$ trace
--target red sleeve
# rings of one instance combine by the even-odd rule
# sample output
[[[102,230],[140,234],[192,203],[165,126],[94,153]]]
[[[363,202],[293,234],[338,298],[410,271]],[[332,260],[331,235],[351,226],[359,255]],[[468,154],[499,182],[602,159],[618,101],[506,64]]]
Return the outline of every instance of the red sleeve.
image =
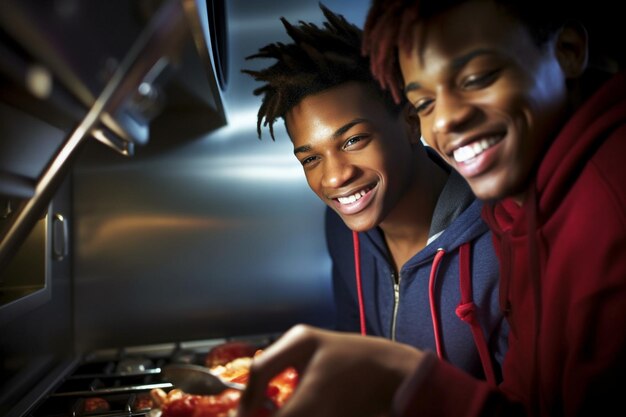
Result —
[[[503,416],[512,417],[525,415],[520,404],[508,401],[504,395],[497,389],[489,386],[486,382],[475,379],[464,372],[445,362],[441,361],[432,353],[427,353],[426,357],[415,371],[400,387],[395,395],[392,406],[392,417],[444,417]]]

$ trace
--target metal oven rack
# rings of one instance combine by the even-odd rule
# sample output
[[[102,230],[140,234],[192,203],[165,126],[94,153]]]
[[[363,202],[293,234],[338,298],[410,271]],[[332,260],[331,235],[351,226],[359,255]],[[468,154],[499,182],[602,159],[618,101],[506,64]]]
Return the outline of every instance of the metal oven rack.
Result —
[[[26,415],[30,417],[91,416],[147,416],[154,407],[149,393],[153,389],[158,388],[168,391],[173,385],[161,378],[161,369],[164,365],[172,363],[182,363],[203,364],[203,359],[212,347],[231,341],[243,341],[261,349],[273,342],[278,335],[255,335],[237,338],[217,339],[132,347],[95,351],[82,358],[72,371],[58,382],[34,409]]]

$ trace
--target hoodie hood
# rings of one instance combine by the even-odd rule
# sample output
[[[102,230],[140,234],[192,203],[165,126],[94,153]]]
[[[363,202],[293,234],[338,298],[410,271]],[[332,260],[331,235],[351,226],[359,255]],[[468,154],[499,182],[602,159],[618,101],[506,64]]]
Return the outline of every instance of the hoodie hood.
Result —
[[[622,151],[626,116],[626,73],[619,73],[609,80],[575,112],[556,137],[544,156],[532,181],[524,204],[520,207],[510,198],[485,206],[484,217],[491,227],[501,264],[500,303],[516,342],[510,345],[504,366],[507,376],[506,389],[525,399],[532,407],[533,414],[538,415],[541,407],[549,409],[557,397],[545,394],[548,382],[561,396],[563,387],[559,385],[564,357],[562,341],[580,336],[575,332],[576,326],[564,322],[574,317],[562,311],[577,312],[584,300],[596,299],[588,296],[590,292],[603,293],[597,289],[600,282],[609,288],[614,280],[623,284],[623,276],[619,271],[619,264],[609,260],[614,249],[610,247],[623,239],[620,223],[624,205],[623,173],[615,154]],[[602,237],[594,245],[581,239],[582,235],[593,241],[595,228],[604,229]],[[606,219],[598,218],[600,211],[602,206],[608,215]],[[585,262],[575,263],[579,256],[588,258]],[[602,281],[592,280],[587,277],[602,277]],[[605,343],[607,351],[611,349],[611,343]],[[572,381],[563,381],[564,386]]]
[[[440,248],[447,252],[453,252],[463,244],[469,242],[488,231],[488,227],[481,219],[482,202],[475,197],[466,181],[455,171],[451,171],[447,181],[439,197],[434,210],[429,235],[429,244],[421,251],[404,265],[404,269],[426,261],[430,262]],[[362,244],[377,255],[385,258],[389,256],[383,232],[378,228],[359,234],[362,238]]]
[[[397,315],[405,303],[413,303],[417,299],[407,300],[406,296],[402,296],[418,277],[418,270],[429,270],[427,284],[428,297],[421,302],[428,307],[432,324],[433,347],[441,360],[449,360],[445,351],[443,328],[450,328],[449,319],[453,311],[457,318],[468,325],[483,369],[484,376],[491,385],[496,385],[499,372],[490,351],[488,339],[492,332],[485,330],[491,326],[481,326],[486,323],[484,297],[478,296],[480,308],[474,301],[474,292],[472,260],[473,245],[480,241],[478,252],[489,258],[487,251],[483,249],[488,232],[488,227],[481,219],[482,203],[474,197],[466,181],[458,173],[452,172],[441,193],[434,211],[429,236],[429,244],[403,265],[394,287],[396,288],[391,335],[392,339],[396,339],[396,327],[405,328],[407,323],[397,324]],[[366,304],[371,304],[375,297],[365,297],[363,291],[364,282],[361,273],[361,252],[359,235],[361,235],[367,252],[380,259],[384,263],[391,263],[382,231],[377,229],[364,233],[352,232],[354,249],[355,275],[361,335],[367,335]],[[476,288],[484,288],[484,278],[490,277],[496,282],[495,276],[484,272],[476,275]],[[409,320],[411,329],[415,328],[415,320]],[[427,277],[423,276],[422,280],[425,286]],[[493,262],[493,269],[497,269],[497,264]],[[404,330],[405,334],[415,330]],[[468,349],[465,343],[462,349]],[[453,308],[454,303],[459,303]]]
[[[511,229],[513,235],[526,234],[528,222],[523,213],[531,215],[533,221],[539,226],[547,222],[567,193],[590,157],[609,135],[622,124],[626,113],[626,72],[621,72],[610,79],[588,100],[581,106],[564,126],[547,151],[530,186],[528,199],[521,208],[510,199],[505,199],[498,203],[491,205],[485,212],[486,217],[496,235]]]
[[[536,178],[536,186],[539,221],[545,221],[546,213],[553,213],[556,205],[560,203],[582,169],[582,165],[614,130],[623,124],[626,113],[626,72],[621,72],[605,83],[575,114],[563,128],[547,152],[539,167]]]
[[[385,337],[422,349],[435,350],[448,361],[476,377],[484,378],[486,373],[499,375],[499,365],[506,347],[507,326],[498,307],[498,264],[488,227],[481,218],[482,203],[474,197],[465,180],[455,174],[451,174],[437,203],[432,217],[439,217],[438,226],[430,230],[439,235],[403,265],[399,276],[395,274],[394,267],[382,233],[379,229],[354,234],[331,208],[326,209],[326,238],[332,262],[333,286],[337,309],[337,329]],[[481,356],[489,356],[487,366],[491,370],[487,372]],[[456,201],[446,190],[454,190],[458,193]],[[469,291],[461,291],[465,283]],[[472,302],[481,308],[472,308]],[[459,203],[470,199],[469,204]],[[490,366],[492,359],[497,366]]]

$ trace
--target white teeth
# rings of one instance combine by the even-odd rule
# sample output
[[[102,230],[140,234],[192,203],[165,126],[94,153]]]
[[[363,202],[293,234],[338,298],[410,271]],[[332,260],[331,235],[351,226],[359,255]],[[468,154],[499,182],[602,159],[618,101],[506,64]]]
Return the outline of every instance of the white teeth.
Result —
[[[453,153],[453,156],[456,162],[459,163],[465,162],[477,156],[498,142],[498,138],[493,137],[491,138],[487,138],[456,149]]]
[[[367,193],[363,190],[347,197],[337,197],[338,201],[342,204],[349,204],[353,203],[358,200]]]

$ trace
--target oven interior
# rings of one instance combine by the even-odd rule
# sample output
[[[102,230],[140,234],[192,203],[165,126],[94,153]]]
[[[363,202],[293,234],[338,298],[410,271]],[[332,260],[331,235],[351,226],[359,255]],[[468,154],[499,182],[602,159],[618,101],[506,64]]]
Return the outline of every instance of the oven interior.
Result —
[[[162,378],[160,374],[162,367],[170,363],[203,365],[206,354],[214,347],[227,342],[242,342],[261,349],[273,342],[278,335],[258,335],[235,338],[203,340],[199,341],[150,345],[101,350],[92,352],[79,359],[69,372],[54,385],[49,392],[28,415],[34,417],[79,416],[144,416],[158,410],[150,394],[151,389],[159,388],[167,391],[172,388],[172,384]]]

